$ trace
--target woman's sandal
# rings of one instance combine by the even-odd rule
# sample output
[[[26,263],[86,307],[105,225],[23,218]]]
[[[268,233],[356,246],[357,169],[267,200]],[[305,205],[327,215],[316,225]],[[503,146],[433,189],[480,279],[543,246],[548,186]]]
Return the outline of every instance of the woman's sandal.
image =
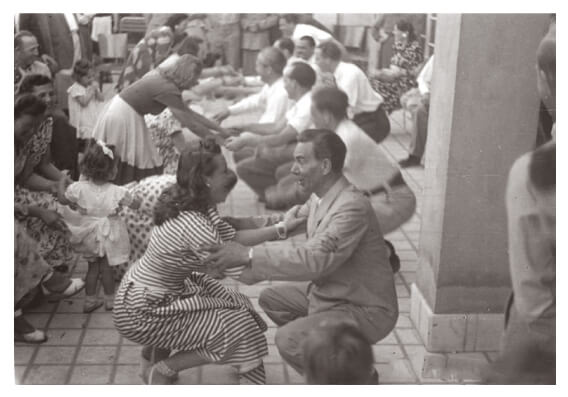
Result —
[[[177,379],[177,375],[168,376],[163,374],[157,369],[156,365],[153,365],[149,371],[147,380],[146,384],[151,385],[170,385],[174,383]]]
[[[51,291],[42,284],[41,288],[44,295],[50,301],[55,301],[71,297],[75,295],[81,291],[84,287],[85,283],[82,279],[78,278],[70,279],[70,283],[68,287],[63,291],[59,292]]]
[[[153,361],[146,359],[141,353],[141,359],[139,367],[139,374],[138,374],[145,384],[148,384],[150,371],[153,365]],[[173,381],[177,381],[179,378],[178,374],[177,374],[172,377]]]

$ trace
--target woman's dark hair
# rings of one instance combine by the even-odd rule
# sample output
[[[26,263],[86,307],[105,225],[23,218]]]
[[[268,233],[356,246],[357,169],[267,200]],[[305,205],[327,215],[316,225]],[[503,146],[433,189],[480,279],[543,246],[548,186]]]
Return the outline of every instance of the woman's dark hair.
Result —
[[[44,101],[32,94],[23,94],[16,98],[14,109],[14,121],[24,115],[29,115],[35,117],[40,116],[44,114],[47,108],[47,106]]]
[[[176,174],[176,183],[170,186],[163,191],[159,197],[154,209],[154,223],[158,226],[170,219],[174,219],[183,211],[198,211],[204,214],[211,201],[209,188],[206,184],[205,176],[211,176],[216,169],[214,158],[221,153],[221,148],[212,137],[199,142],[197,147],[188,147],[181,153]]]
[[[326,111],[332,114],[336,120],[340,120],[347,118],[348,98],[346,93],[335,87],[330,87],[324,86],[314,91],[312,95],[312,102],[314,107],[319,111]]]
[[[345,143],[342,140],[335,132],[323,129],[309,129],[302,132],[298,137],[298,142],[304,143],[311,142],[313,146],[314,155],[316,159],[321,161],[328,158],[330,161],[332,170],[337,173],[343,169],[345,159],[347,150]]]
[[[21,94],[28,93],[32,93],[35,86],[41,86],[53,83],[52,79],[46,75],[40,74],[31,74],[24,77],[20,85],[18,93]]]
[[[556,186],[556,146],[555,142],[550,142],[552,143],[542,145],[533,152],[530,159],[529,172],[530,179],[536,189],[543,191],[548,191]]]
[[[171,28],[172,32],[175,32],[175,26],[182,22],[184,20],[189,18],[188,14],[179,13],[177,14],[172,14],[167,20],[164,25],[167,26]]]
[[[72,76],[75,81],[77,81],[81,78],[87,76],[92,67],[91,63],[87,60],[85,59],[81,59],[76,62],[73,68],[73,72]]]
[[[184,38],[177,49],[176,53],[181,56],[182,55],[189,54],[197,57],[200,49],[200,44],[203,43],[203,39],[199,37],[195,36],[189,36]]]
[[[408,34],[407,38],[409,43],[416,40],[416,36],[415,34],[413,25],[408,21],[405,19],[399,19],[395,25],[396,25],[397,29]]]
[[[114,170],[120,159],[114,145],[104,145],[112,151],[112,158],[104,151],[103,146],[93,139],[91,139],[88,143],[84,156],[80,163],[81,174],[85,176],[86,178],[95,182],[108,182],[112,181]]]

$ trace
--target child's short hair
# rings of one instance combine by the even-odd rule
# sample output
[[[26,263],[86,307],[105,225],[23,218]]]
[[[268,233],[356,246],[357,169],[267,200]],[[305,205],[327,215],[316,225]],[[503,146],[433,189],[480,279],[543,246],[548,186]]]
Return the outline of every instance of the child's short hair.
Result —
[[[321,325],[310,332],[303,346],[305,376],[308,384],[369,384],[373,370],[373,355],[370,344],[360,329],[351,323],[341,322]]]
[[[107,145],[102,143],[102,142],[91,139],[88,143],[88,145],[80,165],[81,173],[88,179],[97,182],[112,182],[114,170],[120,159],[114,145]]]
[[[77,81],[81,78],[87,76],[91,68],[91,64],[88,60],[84,59],[80,59],[82,60],[79,60],[74,64],[72,77],[76,81]]]

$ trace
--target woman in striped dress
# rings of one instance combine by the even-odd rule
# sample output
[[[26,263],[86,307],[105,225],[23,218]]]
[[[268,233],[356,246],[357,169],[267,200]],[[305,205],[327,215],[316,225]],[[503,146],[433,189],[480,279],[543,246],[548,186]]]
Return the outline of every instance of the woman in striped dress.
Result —
[[[229,169],[218,145],[209,140],[200,143],[199,148],[188,148],[181,155],[175,184],[165,189],[159,199],[154,212],[154,229],[146,252],[126,273],[116,294],[114,312],[114,323],[120,334],[132,341],[146,346],[142,352],[143,363],[151,360],[155,362],[143,376],[148,384],[170,384],[174,382],[179,371],[204,364],[228,364],[237,367],[240,383],[264,384],[265,380],[262,358],[267,354],[266,340],[263,334],[267,326],[254,310],[247,297],[223,286],[213,278],[201,272],[205,270],[202,263],[208,254],[199,247],[209,244],[234,240],[250,246],[279,237],[275,226],[238,231],[219,217],[215,205],[223,201],[236,182],[236,175]],[[299,222],[291,220],[287,226],[290,231],[298,226]],[[242,268],[225,275],[238,278]]]

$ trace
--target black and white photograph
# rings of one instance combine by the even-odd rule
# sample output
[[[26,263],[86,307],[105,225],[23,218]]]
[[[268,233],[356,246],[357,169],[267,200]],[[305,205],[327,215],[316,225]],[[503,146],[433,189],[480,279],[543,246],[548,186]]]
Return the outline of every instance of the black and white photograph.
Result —
[[[129,2],[121,10],[153,9],[156,13],[36,13],[46,6],[11,10],[14,38],[14,221],[6,233],[14,239],[14,355],[7,347],[5,380],[16,385],[61,385],[367,385],[364,392],[381,393],[376,385],[436,385],[436,390],[448,385],[556,385],[556,2],[544,3],[535,11],[512,6],[495,12],[448,10],[428,4],[399,11],[383,12],[380,2],[333,14],[319,2],[299,8],[281,4],[276,13],[259,13],[271,5],[219,7],[195,2],[144,6]],[[51,5],[57,11],[97,9],[96,4]]]

